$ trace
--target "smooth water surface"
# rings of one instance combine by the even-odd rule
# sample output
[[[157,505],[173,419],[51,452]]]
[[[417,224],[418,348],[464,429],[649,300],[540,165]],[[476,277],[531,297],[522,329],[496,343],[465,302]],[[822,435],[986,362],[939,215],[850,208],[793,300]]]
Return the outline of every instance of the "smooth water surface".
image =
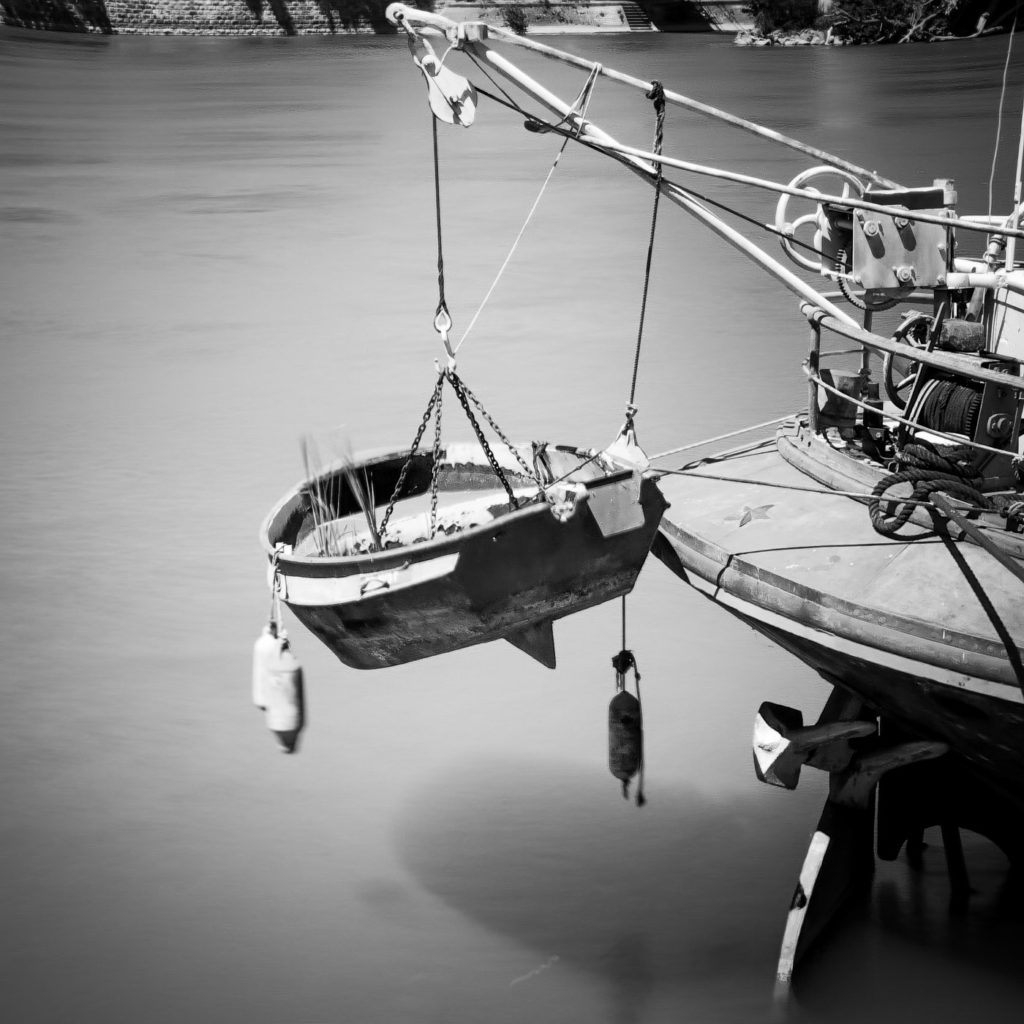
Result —
[[[628,639],[643,672],[650,802],[642,811],[622,800],[605,764],[605,711],[621,636],[617,603],[557,624],[559,668],[552,674],[503,642],[379,674],[350,671],[296,627],[295,647],[306,668],[310,723],[297,757],[282,758],[249,700],[251,645],[269,609],[256,529],[268,508],[301,474],[299,435],[344,425],[355,448],[409,443],[434,381],[436,268],[430,126],[422,84],[400,39],[101,39],[0,32],[0,326],[0,517],[6,538],[0,618],[4,662],[2,991],[6,1017],[21,1024],[64,1022],[699,1022],[1007,1019],[1021,1004],[1019,924],[998,900],[1002,864],[983,846],[971,850],[978,893],[967,921],[949,921],[940,850],[930,850],[924,877],[885,865],[870,909],[825,949],[788,1010],[772,1006],[772,976],[785,912],[824,788],[808,771],[797,793],[772,791],[754,781],[748,745],[753,712],[764,698],[818,711],[827,689],[809,670],[649,562],[629,603]],[[586,445],[606,444],[620,427],[632,366],[652,196],[616,164],[568,150],[508,271],[460,353],[460,372],[510,435]],[[965,212],[985,210],[1005,39],[932,47],[764,52],[734,48],[726,37],[565,37],[563,46],[768,124],[915,185],[956,177]],[[637,393],[640,439],[653,452],[782,415],[802,405],[806,329],[791,300],[670,206],[660,222]],[[484,99],[472,130],[444,129],[440,136],[447,295],[460,338],[532,204],[559,144]],[[804,166],[796,155],[673,109],[665,145],[688,157],[786,180]],[[600,82],[590,113],[623,140],[650,145],[654,116],[643,96]],[[1012,63],[996,207],[1008,208],[1022,69]],[[570,97],[583,85],[579,74],[526,60]],[[770,200],[740,193],[745,210],[767,219]],[[445,419],[453,437],[468,436],[452,403]],[[694,186],[716,200],[734,193],[702,179]]]

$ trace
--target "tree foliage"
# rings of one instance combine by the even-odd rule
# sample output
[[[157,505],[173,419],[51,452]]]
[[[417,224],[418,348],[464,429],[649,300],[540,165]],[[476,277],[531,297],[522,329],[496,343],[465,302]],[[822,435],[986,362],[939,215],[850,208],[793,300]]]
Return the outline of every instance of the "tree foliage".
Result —
[[[525,35],[529,26],[529,22],[523,7],[516,4],[507,4],[501,7],[502,20],[505,26],[518,35]]]
[[[930,40],[952,34],[952,24],[962,5],[961,0],[836,0],[828,19],[836,35],[851,43],[898,43]]]
[[[818,0],[749,0],[742,8],[744,12],[752,17],[755,30],[764,36],[777,31],[787,32],[796,31],[814,27],[819,18]]]

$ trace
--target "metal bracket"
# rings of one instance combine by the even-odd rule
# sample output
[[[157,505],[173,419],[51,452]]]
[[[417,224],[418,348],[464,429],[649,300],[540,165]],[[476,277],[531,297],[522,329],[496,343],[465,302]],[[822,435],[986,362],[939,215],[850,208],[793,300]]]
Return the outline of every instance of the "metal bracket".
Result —
[[[870,802],[879,779],[888,771],[910,764],[939,757],[948,752],[948,745],[940,741],[910,741],[879,747],[869,753],[855,756],[846,770],[832,774],[830,780],[830,801],[849,808],[865,809],[871,806]]]
[[[840,701],[832,701],[838,691],[834,691],[817,724],[804,727],[801,711],[769,702],[762,704],[755,718],[753,740],[754,768],[759,780],[768,784],[793,790],[797,787],[801,767],[805,764],[831,773],[848,768],[855,755],[849,741],[875,735],[876,722],[858,718],[837,716],[850,707],[835,706],[848,701],[844,694]]]

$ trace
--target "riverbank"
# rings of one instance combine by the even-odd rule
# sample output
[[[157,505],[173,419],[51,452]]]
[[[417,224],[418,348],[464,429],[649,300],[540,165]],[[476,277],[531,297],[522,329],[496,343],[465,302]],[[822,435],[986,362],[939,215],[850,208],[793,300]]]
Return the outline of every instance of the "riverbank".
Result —
[[[361,3],[357,0],[0,0],[0,23],[23,29],[117,35],[233,36],[327,35],[357,33],[389,33],[395,31],[384,17],[386,3]],[[439,2],[433,9],[455,21],[482,21],[534,34],[658,31],[643,8],[633,0],[614,2],[519,2]]]
[[[763,35],[753,31],[742,31],[737,33],[734,41],[737,46],[762,47],[778,46],[791,47],[818,45],[841,46],[848,45],[845,41],[837,37],[829,30],[806,29],[798,32],[790,32],[776,31]]]

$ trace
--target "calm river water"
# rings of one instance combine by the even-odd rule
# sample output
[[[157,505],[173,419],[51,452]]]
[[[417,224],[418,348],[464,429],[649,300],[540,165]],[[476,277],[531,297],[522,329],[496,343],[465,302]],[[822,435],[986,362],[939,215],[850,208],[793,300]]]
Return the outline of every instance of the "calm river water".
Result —
[[[293,638],[307,675],[310,724],[297,757],[282,758],[249,700],[251,646],[268,609],[257,527],[272,502],[302,474],[298,436],[343,425],[355,448],[409,442],[433,382],[435,281],[430,130],[422,83],[399,39],[101,39],[0,31],[0,344],[0,517],[6,538],[0,605],[3,653],[2,988],[6,1016],[20,1024],[51,1022],[381,1022],[706,1022],[1008,1019],[1022,1004],[1020,921],[999,900],[1003,866],[983,844],[969,847],[977,893],[966,920],[949,921],[941,850],[933,844],[921,878],[899,864],[881,867],[872,905],[825,948],[788,1008],[772,1006],[772,975],[786,907],[824,789],[810,773],[795,794],[759,786],[750,767],[750,722],[763,698],[818,711],[827,690],[811,672],[649,562],[629,603],[629,641],[642,668],[648,728],[648,806],[626,804],[606,769],[605,722],[620,620],[614,604],[557,624],[559,667],[553,674],[501,642],[379,674],[349,671],[297,627]],[[503,281],[461,352],[460,371],[511,435],[594,445],[614,436],[628,395],[651,196],[620,168],[570,149]],[[985,210],[1005,41],[865,50],[748,51],[711,36],[566,37],[561,45],[779,128],[914,185],[954,176],[966,212]],[[661,221],[638,389],[640,438],[652,452],[783,414],[802,405],[805,334],[792,303],[670,206]],[[460,336],[522,223],[558,146],[483,100],[476,127],[441,131],[448,301]],[[665,144],[676,153],[786,179],[803,166],[793,154],[672,110]],[[590,113],[625,140],[648,145],[654,118],[643,96],[600,83]],[[996,207],[1008,208],[1024,65],[1012,63]],[[545,65],[548,80],[573,95],[581,78]],[[767,217],[765,199],[751,196],[745,208]]]

